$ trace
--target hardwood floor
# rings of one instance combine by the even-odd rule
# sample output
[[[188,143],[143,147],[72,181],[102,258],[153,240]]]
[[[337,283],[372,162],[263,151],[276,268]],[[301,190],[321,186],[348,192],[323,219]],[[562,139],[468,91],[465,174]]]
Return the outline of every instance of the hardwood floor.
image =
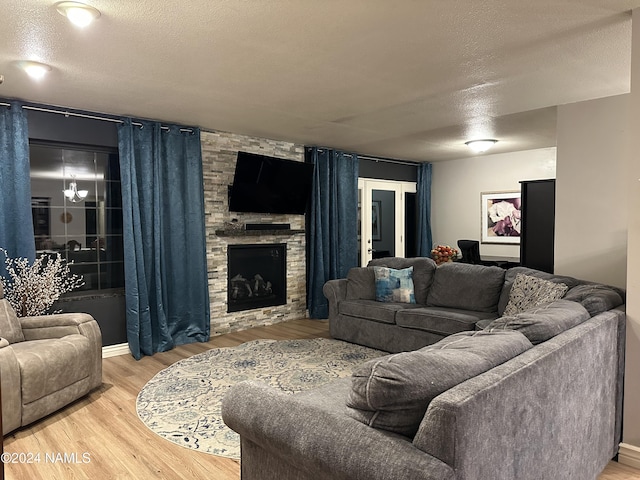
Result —
[[[598,480],[635,480],[640,479],[640,470],[635,469],[615,462],[610,462],[603,472],[598,478]]]
[[[156,373],[177,361],[212,348],[227,347],[260,338],[282,339],[299,338],[329,337],[327,321],[296,320],[266,327],[262,327],[215,337],[208,342],[181,346],[169,352],[162,353],[136,361],[129,354],[103,360],[103,386],[87,397],[31,426],[8,435],[4,440],[4,452],[22,455],[24,461],[32,459],[33,463],[5,464],[5,480],[37,480],[96,479],[105,478],[122,480],[137,479],[197,479],[238,480],[240,476],[239,463],[233,460],[198,452],[173,444],[150,431],[137,417],[135,405],[138,392]],[[640,479],[640,471],[611,462],[597,480],[623,480]]]

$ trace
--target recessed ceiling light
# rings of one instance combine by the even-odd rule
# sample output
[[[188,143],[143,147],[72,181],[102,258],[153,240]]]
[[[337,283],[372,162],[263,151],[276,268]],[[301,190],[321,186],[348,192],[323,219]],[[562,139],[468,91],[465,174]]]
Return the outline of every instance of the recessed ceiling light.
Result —
[[[57,11],[68,18],[76,26],[83,28],[87,26],[100,16],[100,11],[93,7],[79,2],[71,1],[63,1],[55,4]]]
[[[40,80],[51,70],[50,66],[43,63],[38,62],[34,61],[24,61],[19,63],[21,67],[33,80]]]
[[[475,152],[480,153],[484,152],[491,148],[498,141],[494,139],[482,139],[480,140],[474,140],[465,142],[465,144]]]

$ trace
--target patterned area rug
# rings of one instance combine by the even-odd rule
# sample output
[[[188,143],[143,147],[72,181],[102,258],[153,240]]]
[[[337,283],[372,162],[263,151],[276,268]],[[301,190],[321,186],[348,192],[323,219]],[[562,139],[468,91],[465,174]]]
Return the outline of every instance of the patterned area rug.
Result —
[[[381,356],[384,352],[336,340],[320,339],[279,341],[269,340],[256,340],[236,347],[213,349],[178,362],[161,371],[147,383],[137,397],[136,407],[139,418],[155,433],[179,445],[215,455],[239,459],[240,455],[239,436],[225,425],[221,417],[221,399],[233,384],[246,380],[255,380],[263,382],[288,393],[296,393],[325,384],[337,378],[349,376],[354,367],[369,359]]]

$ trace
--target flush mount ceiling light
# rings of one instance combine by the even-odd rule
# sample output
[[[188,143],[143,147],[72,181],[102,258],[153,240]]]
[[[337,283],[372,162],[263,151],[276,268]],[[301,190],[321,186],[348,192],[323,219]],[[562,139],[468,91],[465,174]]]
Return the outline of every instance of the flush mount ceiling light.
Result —
[[[40,80],[51,70],[50,66],[43,63],[38,62],[34,61],[24,61],[20,62],[20,66],[32,79],[36,80]]]
[[[87,26],[100,16],[100,11],[93,7],[79,2],[71,1],[63,1],[55,4],[57,11],[68,18],[76,26],[83,28]]]
[[[494,139],[482,139],[480,140],[474,140],[465,142],[465,144],[475,152],[480,153],[484,152],[491,148],[498,141]]]

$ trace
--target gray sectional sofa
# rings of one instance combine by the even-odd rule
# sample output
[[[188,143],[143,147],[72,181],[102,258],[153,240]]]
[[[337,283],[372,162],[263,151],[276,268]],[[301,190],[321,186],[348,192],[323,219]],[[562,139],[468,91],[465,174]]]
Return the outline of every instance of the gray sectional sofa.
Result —
[[[333,280],[326,283],[323,290],[329,304],[330,333],[334,338],[390,352],[410,351],[436,342],[454,333],[476,329],[478,322],[483,326],[503,315],[508,304],[512,285],[518,273],[532,276],[567,286],[567,296],[594,287],[593,283],[566,276],[554,275],[524,267],[516,267],[506,270],[501,268],[459,263],[446,263],[438,267],[430,258],[402,258],[392,257],[372,260],[366,268],[351,268],[346,279]],[[385,302],[376,301],[376,292],[374,267],[389,267],[395,269],[412,268],[415,288],[415,303]],[[623,302],[624,292],[613,287],[600,286],[600,295],[592,295],[594,301],[608,302],[601,308],[609,309],[614,303]],[[603,296],[606,291],[611,297]]]
[[[498,304],[505,281],[505,269],[460,263],[447,263],[438,268],[433,260],[426,258],[393,258],[375,259],[365,268],[354,268],[349,271],[347,278],[329,281],[324,286],[323,291],[329,303],[330,332],[333,338],[364,345],[390,352],[413,350],[434,343],[451,334],[475,329],[475,324],[481,320],[499,318]],[[376,298],[374,267],[390,267],[396,269],[413,268],[413,280],[415,287],[415,303],[379,302]]]
[[[433,267],[424,259],[383,259],[401,270],[412,261],[414,285],[413,298],[404,291],[407,283],[399,282],[402,302],[386,301],[389,305],[375,305],[365,282],[375,281],[367,268],[350,274],[348,281],[336,281],[324,291],[332,295],[331,332],[353,341],[395,352],[369,361],[356,368],[352,376],[305,393],[289,395],[255,382],[243,382],[232,388],[223,401],[223,420],[242,437],[242,479],[395,480],[571,479],[580,480],[595,479],[616,452],[621,436],[621,421],[625,331],[624,292],[614,288],[522,268],[502,272],[452,265]],[[442,281],[461,275],[470,275],[447,285],[449,289],[438,290]],[[473,289],[491,292],[491,301],[477,297]],[[371,330],[368,335],[358,333],[356,327]],[[353,307],[353,300],[363,306],[360,310]],[[429,277],[417,278],[426,270]],[[501,274],[501,285],[494,281]]]

